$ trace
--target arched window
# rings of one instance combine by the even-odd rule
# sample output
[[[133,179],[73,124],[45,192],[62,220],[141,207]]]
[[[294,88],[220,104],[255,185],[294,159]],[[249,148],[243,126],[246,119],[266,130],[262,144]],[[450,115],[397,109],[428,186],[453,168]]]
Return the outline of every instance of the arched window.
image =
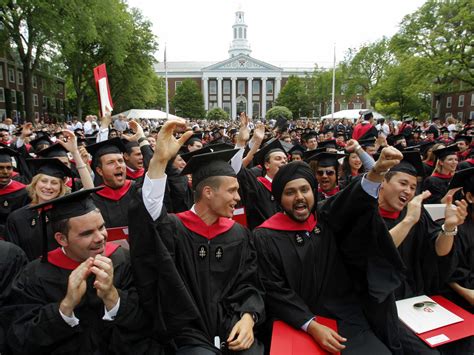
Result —
[[[240,26],[239,31],[239,38],[242,38],[242,29]]]
[[[237,37],[237,28],[234,28],[234,39],[238,38]]]

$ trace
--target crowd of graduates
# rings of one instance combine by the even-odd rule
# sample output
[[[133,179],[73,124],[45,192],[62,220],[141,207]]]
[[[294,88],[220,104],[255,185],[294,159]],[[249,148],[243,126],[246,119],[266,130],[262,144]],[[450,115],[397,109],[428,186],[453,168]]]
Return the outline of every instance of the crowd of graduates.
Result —
[[[469,312],[474,312],[474,122],[458,123],[454,120],[422,122],[407,116],[397,125],[374,118],[372,111],[361,111],[358,121],[340,120],[318,122],[280,118],[265,122],[250,119],[243,113],[232,123],[201,120],[133,121],[121,118],[87,116],[84,125],[76,119],[66,124],[0,124],[0,354],[163,354],[270,353],[274,320],[279,320],[308,334],[325,351],[350,354],[473,354],[473,337],[431,348],[398,319],[395,301],[421,295],[442,295]],[[442,219],[434,220],[425,205],[442,204]],[[324,318],[334,319],[338,327],[325,326]]]

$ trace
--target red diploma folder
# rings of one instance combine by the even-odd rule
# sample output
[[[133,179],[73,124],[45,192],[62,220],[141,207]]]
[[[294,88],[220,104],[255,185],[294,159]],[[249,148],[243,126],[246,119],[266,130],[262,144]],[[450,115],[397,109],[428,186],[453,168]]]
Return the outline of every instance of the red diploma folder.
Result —
[[[128,226],[125,226],[121,227],[107,228],[107,232],[108,236],[107,241],[112,241],[121,240],[123,239],[128,240]]]
[[[99,101],[99,108],[102,116],[104,116],[106,108],[112,111],[113,105],[107,74],[106,68],[105,64],[101,64],[93,69],[95,83],[98,97]]]
[[[322,349],[313,339],[310,335],[301,330],[298,330],[281,321],[275,321],[273,325],[272,341],[271,342],[270,355],[325,355],[330,353]],[[336,321],[328,318],[317,316],[317,322],[337,331],[337,325]]]
[[[463,319],[463,321],[416,335],[420,338],[432,348],[470,336],[474,336],[474,315],[441,296],[431,296],[432,299],[440,305]]]

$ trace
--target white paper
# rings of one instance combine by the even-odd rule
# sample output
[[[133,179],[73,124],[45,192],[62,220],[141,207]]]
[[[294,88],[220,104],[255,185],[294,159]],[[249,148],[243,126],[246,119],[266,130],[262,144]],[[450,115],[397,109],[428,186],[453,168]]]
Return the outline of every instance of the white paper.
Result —
[[[414,304],[427,301],[434,302],[431,298],[424,295],[398,301],[396,303],[399,319],[417,334],[423,333],[448,325],[464,321],[460,317],[438,304],[431,306],[426,306],[418,308],[414,307]]]
[[[446,205],[444,204],[425,204],[424,206],[427,211],[430,215],[433,220],[435,221],[446,218],[445,217],[445,211]]]
[[[106,115],[105,114],[107,110],[111,112],[112,112],[112,107],[110,103],[109,98],[107,82],[107,79],[108,78],[104,77],[98,80],[101,109],[102,115]]]
[[[426,340],[429,344],[434,346],[435,345],[444,342],[448,341],[450,339],[444,334],[439,334],[441,335],[434,336],[426,339]]]

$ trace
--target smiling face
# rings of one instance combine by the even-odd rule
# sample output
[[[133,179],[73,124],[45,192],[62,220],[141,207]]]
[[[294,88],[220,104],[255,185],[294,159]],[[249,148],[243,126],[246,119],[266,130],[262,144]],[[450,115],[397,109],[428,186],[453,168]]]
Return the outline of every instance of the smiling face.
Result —
[[[361,168],[362,164],[362,163],[358,155],[359,154],[352,152],[354,153],[350,153],[349,160],[349,165],[351,169],[352,170],[357,171]]]
[[[43,174],[39,174],[36,182],[34,188],[34,194],[35,192],[37,202],[40,203],[46,202],[58,197],[61,191],[61,186],[63,182],[60,178],[54,177],[47,175]]]
[[[11,162],[8,162],[4,163],[0,163],[0,187],[4,187],[10,183],[13,171],[13,167]]]
[[[309,217],[314,206],[315,201],[313,192],[310,185],[306,179],[298,178],[287,183],[284,188],[281,199],[281,204],[286,214],[296,221],[303,222]]]
[[[318,167],[316,171],[316,177],[320,188],[325,192],[329,191],[335,188],[337,183],[336,168],[333,166],[329,166],[327,167]]]
[[[458,158],[456,154],[451,154],[453,155],[448,155],[447,157],[438,160],[438,165],[440,168],[442,174],[454,174],[456,170],[458,163]]]
[[[79,262],[83,262],[90,257],[94,257],[99,254],[103,254],[105,250],[105,246],[107,239],[107,232],[104,220],[101,214],[97,209],[84,215],[76,217],[70,218],[68,222],[68,228],[67,235],[60,232],[55,232],[55,238],[64,249],[67,255],[72,259]]]
[[[236,206],[240,199],[238,191],[239,186],[237,178],[228,176],[217,177],[218,181],[218,187],[205,186],[203,190],[202,195],[207,206],[211,212],[213,214],[217,217],[225,217],[230,218],[232,217]]]
[[[416,177],[406,173],[401,172],[397,172],[386,176],[381,186],[379,196],[379,206],[385,210],[391,212],[401,211],[411,200],[414,196],[416,191],[417,181]]]

